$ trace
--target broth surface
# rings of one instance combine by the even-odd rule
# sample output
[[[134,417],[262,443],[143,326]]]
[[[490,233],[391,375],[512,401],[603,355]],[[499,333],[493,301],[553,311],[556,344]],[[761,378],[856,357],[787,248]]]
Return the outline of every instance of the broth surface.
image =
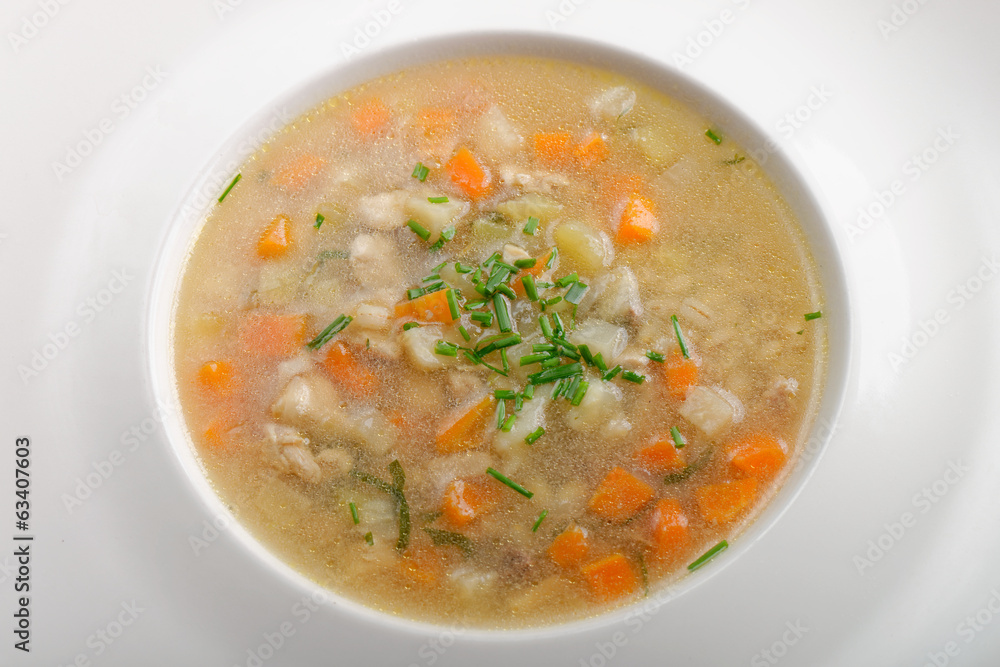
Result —
[[[189,252],[173,324],[176,381],[188,429],[209,480],[237,517],[260,541],[312,580],[362,604],[415,620],[492,628],[537,626],[590,616],[667,586],[721,540],[733,540],[774,494],[808,436],[825,373],[826,340],[817,272],[796,219],[759,167],[709,120],[645,85],[603,70],[539,58],[499,57],[435,63],[385,77],[336,96],[289,125],[241,166],[240,178],[210,214]]]

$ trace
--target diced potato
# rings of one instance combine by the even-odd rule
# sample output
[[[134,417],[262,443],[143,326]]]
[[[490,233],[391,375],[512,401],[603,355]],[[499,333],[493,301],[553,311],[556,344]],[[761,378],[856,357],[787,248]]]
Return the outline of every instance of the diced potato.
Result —
[[[620,266],[612,270],[593,285],[589,300],[585,295],[585,301],[581,303],[581,307],[588,307],[592,303],[597,305],[593,313],[606,320],[613,321],[621,321],[629,319],[640,319],[643,314],[643,307],[640,298],[638,280],[630,267]]]
[[[284,307],[293,301],[297,293],[301,278],[298,267],[294,263],[285,261],[278,263],[268,263],[261,267],[256,292],[256,301],[259,306],[270,307]]]
[[[414,327],[400,333],[400,335],[406,355],[417,368],[428,371],[440,369],[445,367],[445,357],[436,354],[434,348],[437,341],[442,339],[442,331],[441,327],[424,325],[419,327]]]
[[[569,221],[560,224],[555,231],[555,241],[561,257],[566,259],[580,270],[589,273],[594,273],[611,264],[614,256],[613,247],[609,237],[605,234],[584,223],[573,221]]]
[[[389,287],[398,287],[402,281],[400,270],[397,263],[398,251],[393,241],[389,238],[382,236],[359,234],[352,243],[350,253],[350,260],[353,275],[358,282],[365,286],[376,288]]]
[[[434,497],[441,496],[450,482],[459,478],[471,477],[482,474],[492,463],[492,457],[488,452],[480,451],[467,451],[434,458],[427,464],[425,481],[428,487],[427,492]]]
[[[400,227],[406,223],[408,218],[404,210],[404,206],[412,195],[411,191],[403,190],[395,190],[395,191],[360,197],[357,201],[356,208],[358,218],[363,225],[380,230],[391,230]]]
[[[463,274],[458,272],[455,268],[455,262],[448,262],[438,273],[447,284],[457,289],[464,296],[468,299],[477,299],[481,298],[475,290],[474,285],[470,278],[471,274]]]
[[[357,306],[355,311],[353,324],[358,328],[370,330],[385,330],[389,328],[390,320],[390,313],[388,309],[382,306],[366,303],[362,303]]]
[[[475,140],[478,153],[489,160],[498,161],[509,156],[520,148],[524,140],[503,112],[497,105],[493,105],[481,115],[476,124],[476,136]]]
[[[626,114],[633,108],[637,97],[635,91],[625,86],[618,86],[603,91],[590,100],[589,107],[595,118],[610,122],[614,122]]]
[[[554,220],[561,214],[563,206],[543,195],[535,193],[529,193],[497,205],[496,210],[514,221],[526,221],[528,217],[537,217],[542,224]]]
[[[681,155],[677,145],[676,139],[672,132],[659,126],[644,126],[634,130],[632,136],[642,153],[653,166],[660,168],[666,168],[677,162]]]
[[[614,365],[614,361],[625,349],[628,343],[628,334],[625,329],[601,320],[590,320],[580,324],[576,330],[569,335],[569,341],[577,345],[586,344],[593,355],[601,354],[605,362],[610,366]]]
[[[319,229],[320,234],[343,229],[346,226],[349,216],[346,206],[339,202],[325,202],[318,205],[315,212],[323,216],[323,221]]]
[[[620,389],[612,384],[596,379],[590,382],[588,390],[579,406],[570,406],[566,411],[566,424],[575,430],[582,431],[589,430],[600,426],[616,416],[620,410],[620,403],[622,396]]]
[[[408,217],[419,223],[431,233],[428,242],[436,242],[445,228],[454,223],[469,211],[469,203],[462,200],[450,198],[448,202],[440,203],[430,203],[426,195],[410,196],[405,203],[405,211]]]
[[[471,229],[473,238],[480,242],[492,244],[505,240],[511,237],[515,230],[514,225],[509,222],[503,215],[486,215],[480,216],[474,219],[471,224]]]
[[[626,419],[622,417],[618,417],[609,421],[602,426],[601,431],[602,435],[607,438],[613,440],[620,440],[628,436],[632,430],[632,424]]]
[[[545,411],[548,400],[545,395],[537,395],[533,398],[524,402],[522,410],[516,413],[516,419],[510,431],[495,430],[493,440],[493,450],[503,457],[507,456],[518,447],[526,447],[525,438],[539,427],[545,427]]]
[[[717,436],[727,429],[733,424],[736,414],[733,406],[715,389],[703,386],[696,386],[689,391],[685,400],[679,411],[682,416],[710,438]]]

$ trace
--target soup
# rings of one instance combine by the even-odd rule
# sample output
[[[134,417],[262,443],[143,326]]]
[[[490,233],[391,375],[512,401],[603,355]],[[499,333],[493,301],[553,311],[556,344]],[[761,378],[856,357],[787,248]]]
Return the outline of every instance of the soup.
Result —
[[[188,430],[209,480],[246,529],[294,568],[338,594],[402,618],[489,628],[536,626],[593,615],[653,593],[716,556],[766,504],[796,459],[810,429],[825,371],[825,336],[818,274],[791,209],[747,154],[712,123],[671,98],[618,74],[558,61],[523,57],[495,57],[423,65],[346,91],[300,117],[247,160],[211,212],[190,250],[176,304],[174,338],[176,380]]]

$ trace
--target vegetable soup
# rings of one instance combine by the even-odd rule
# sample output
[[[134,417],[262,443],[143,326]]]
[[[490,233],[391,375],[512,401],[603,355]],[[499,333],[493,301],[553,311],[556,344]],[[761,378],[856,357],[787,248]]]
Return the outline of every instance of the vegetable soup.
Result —
[[[176,305],[173,338],[177,385],[192,441],[212,486],[252,534],[305,576],[347,598],[407,619],[490,628],[537,626],[585,617],[643,598],[711,560],[761,511],[793,464],[810,431],[825,373],[826,340],[818,275],[798,222],[763,172],[725,132],[674,99],[612,72],[538,58],[490,57],[425,65],[379,79],[336,96],[294,121],[241,165],[190,248]]]

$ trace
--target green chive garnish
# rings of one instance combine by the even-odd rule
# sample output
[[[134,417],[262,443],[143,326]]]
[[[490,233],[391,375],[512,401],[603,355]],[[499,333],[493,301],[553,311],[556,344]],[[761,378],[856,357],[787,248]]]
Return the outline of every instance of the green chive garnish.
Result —
[[[581,381],[571,396],[571,404],[574,406],[579,406],[583,399],[589,386],[589,383],[585,381]]]
[[[676,448],[679,449],[685,446],[686,442],[676,426],[670,428],[670,432]]]
[[[650,350],[645,353],[645,356],[653,361],[660,363],[664,362],[665,358],[663,354]]]
[[[599,370],[606,373],[608,369],[601,352],[593,356],[593,363]]]
[[[460,315],[454,288],[453,289],[448,289],[446,292],[446,299],[452,320],[458,320]]]
[[[803,318],[807,321],[818,319],[822,317],[822,311],[816,311],[814,312],[805,314]]]
[[[546,269],[551,269],[555,261],[558,257],[558,251],[556,247],[553,247],[547,260],[545,266]]]
[[[418,288],[407,289],[407,299],[412,300],[424,295],[427,291],[423,288]]]
[[[352,519],[354,524],[358,525],[360,521],[358,511],[356,506],[354,502],[349,502],[349,507]]]
[[[413,328],[417,328],[421,326],[416,322],[407,322],[402,327],[403,331],[407,331]]]
[[[501,426],[500,430],[503,432],[509,432],[511,429],[516,419],[516,415],[510,413],[506,418]]]
[[[223,192],[218,199],[218,202],[221,203],[228,195],[233,188],[241,179],[241,173],[237,173],[234,178]]]
[[[535,281],[534,276],[530,274],[526,274],[520,278],[525,289],[526,296],[532,301],[538,301],[539,297]]]
[[[523,396],[525,400],[529,400],[533,397],[534,389],[534,385],[527,384],[522,392],[522,396]]]
[[[558,279],[555,282],[558,287],[563,288],[568,286],[578,281],[578,274],[574,272],[571,274]]]
[[[508,356],[508,350],[505,348],[500,349],[500,354],[502,367],[505,373],[510,371],[510,366]]]
[[[343,314],[341,314],[317,336],[311,341],[306,346],[313,350],[318,349],[328,342],[335,335],[347,327],[354,318]]]
[[[552,318],[554,326],[554,332],[556,336],[560,338],[564,336],[566,330],[563,322],[561,316],[557,313],[553,313]]]
[[[434,350],[437,355],[452,357],[457,357],[458,351],[458,346],[452,343],[443,340],[439,340],[435,344]]]
[[[538,227],[539,223],[539,219],[535,217],[529,217],[526,223],[523,228],[523,233],[533,236]]]
[[[521,343],[521,336],[515,332],[509,334],[498,334],[485,339],[485,343],[482,347],[477,349],[476,353],[482,357],[496,350],[500,350]]]
[[[488,294],[493,294],[499,285],[506,282],[511,273],[509,270],[504,267],[495,264],[485,285],[485,289]]]
[[[688,571],[694,571],[705,565],[710,560],[723,551],[728,548],[728,543],[726,540],[722,540],[689,565],[688,566]]]
[[[523,356],[519,359],[519,366],[525,366],[544,361],[553,357],[550,353],[537,353]]]
[[[578,281],[573,283],[569,290],[566,293],[564,297],[566,301],[578,306],[588,288],[588,285]]]
[[[471,336],[467,330],[463,325],[459,325],[458,329],[464,340],[467,342],[471,340]]]
[[[537,531],[541,524],[548,514],[548,510],[546,509],[541,512],[538,518],[532,527],[532,532],[537,532]]]
[[[535,258],[522,258],[514,261],[514,266],[519,269],[526,269],[534,267],[537,261]]]
[[[513,399],[517,397],[517,392],[510,390],[494,390],[494,396],[499,400],[506,400]]]
[[[430,246],[429,250],[434,251],[440,250],[446,242],[450,241],[454,238],[456,231],[455,225],[451,225],[442,230],[438,240]]]
[[[373,539],[373,535],[371,531],[368,531],[364,536],[364,538],[366,542],[369,546],[373,546],[374,542]]]
[[[557,350],[559,346],[552,344],[547,343],[543,344],[532,344],[532,352],[553,352]]]
[[[503,295],[497,293],[493,298],[494,308],[496,312],[497,321],[497,325],[501,332],[512,332],[512,326],[510,308],[507,298]]]
[[[493,314],[490,312],[474,312],[470,314],[470,319],[471,319],[479,324],[484,328],[491,326],[493,321]]]
[[[506,403],[503,401],[499,401],[497,407],[497,430],[502,429],[504,423],[506,418]]]
[[[409,228],[423,240],[426,241],[430,238],[431,232],[416,221],[411,219],[406,223]]]
[[[645,380],[645,376],[628,370],[622,372],[622,378],[628,381],[638,384],[642,384]]]
[[[554,333],[553,329],[551,325],[547,316],[543,314],[540,316],[539,321],[540,327],[544,336],[549,339],[553,337]]]
[[[616,375],[622,371],[622,366],[618,365],[613,368],[605,373],[601,378],[605,381],[609,381],[613,379]]]
[[[470,301],[465,303],[464,308],[467,310],[473,310],[484,307],[489,303],[485,300],[477,300],[475,301]]]
[[[425,181],[429,173],[429,169],[420,162],[417,162],[411,175],[412,177],[416,178],[421,182]]]
[[[461,264],[460,262],[456,262],[454,266],[457,273],[464,274],[471,273],[474,269],[471,267]]]
[[[314,228],[319,229],[325,220],[325,215],[324,217],[321,213],[317,213],[315,218]]]
[[[723,138],[711,128],[705,131],[705,136],[707,137],[717,145],[721,144]]]
[[[582,366],[580,362],[575,362],[568,364],[562,365],[531,374],[528,377],[530,383],[536,385],[544,384],[576,375],[582,374]]]
[[[560,358],[557,356],[549,356],[551,357],[541,362],[540,366],[544,369],[552,368],[556,367],[560,365]]]
[[[531,433],[525,437],[525,442],[529,445],[531,445],[539,439],[545,432],[544,427],[539,427]],[[531,385],[528,386],[531,387]]]
[[[427,200],[430,203],[448,203],[450,199],[446,196],[435,196],[433,197],[428,197]]]
[[[582,344],[576,347],[585,362],[589,365],[595,365],[593,356],[586,344]]]
[[[678,343],[683,356],[686,360],[690,358],[689,352],[687,347],[676,315],[672,315],[671,320]]]
[[[441,277],[440,274],[435,272],[421,279],[421,282],[429,283],[430,282],[440,281]]]
[[[534,494],[502,474],[491,467],[489,467],[486,472],[502,483],[508,486],[527,498],[532,498]]]

